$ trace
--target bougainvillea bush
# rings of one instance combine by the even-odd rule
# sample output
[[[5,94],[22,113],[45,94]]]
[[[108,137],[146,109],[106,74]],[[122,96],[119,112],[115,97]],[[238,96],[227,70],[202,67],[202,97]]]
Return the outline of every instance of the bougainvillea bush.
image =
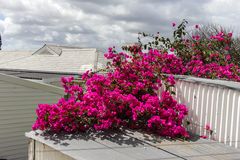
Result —
[[[153,132],[159,135],[171,138],[179,137],[186,138],[189,136],[186,130],[183,126],[183,119],[188,113],[186,106],[182,104],[178,104],[172,95],[173,93],[172,88],[175,83],[173,76],[167,76],[161,73],[173,73],[185,72],[181,59],[174,55],[162,53],[157,50],[150,49],[147,54],[137,49],[130,54],[122,53],[117,53],[114,48],[110,48],[105,57],[112,61],[108,65],[106,74],[99,74],[88,71],[82,77],[85,83],[83,87],[76,83],[73,77],[66,78],[62,78],[62,83],[68,96],[59,100],[57,104],[50,105],[46,104],[40,104],[36,111],[37,115],[37,119],[33,126],[33,130],[39,129],[47,131],[72,133],[77,132],[82,132],[90,130],[113,130],[123,128],[139,129]],[[158,90],[163,84],[165,89],[159,97]]]
[[[144,45],[139,37],[139,45],[126,46],[122,49],[129,51],[126,53],[122,52],[118,53],[111,47],[105,57],[110,60],[105,74],[100,74],[87,71],[82,77],[84,86],[79,83],[72,77],[63,77],[62,82],[66,95],[65,97],[60,99],[56,105],[40,104],[36,111],[37,115],[37,119],[33,126],[33,130],[39,129],[46,131],[72,133],[93,130],[115,130],[123,127],[134,129],[139,129],[156,133],[162,136],[173,138],[178,137],[187,138],[189,136],[183,125],[183,120],[188,111],[185,105],[177,103],[173,96],[173,88],[175,84],[173,74],[190,75],[200,77],[215,79],[215,78],[236,81],[240,81],[239,55],[239,51],[233,47],[232,32],[228,33],[220,30],[215,33],[208,36],[203,33],[198,25],[194,26],[196,31],[191,34],[185,31],[187,22],[183,21],[178,27],[174,22],[172,26],[176,28],[173,33],[173,40],[163,37],[158,33],[155,35],[140,33],[143,37],[151,37],[153,40]],[[159,96],[158,92],[160,87],[164,89]]]

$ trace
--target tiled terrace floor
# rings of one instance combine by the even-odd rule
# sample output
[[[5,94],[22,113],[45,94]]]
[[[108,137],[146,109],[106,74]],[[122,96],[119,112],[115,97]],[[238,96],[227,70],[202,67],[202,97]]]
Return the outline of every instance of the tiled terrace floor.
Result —
[[[55,150],[57,150],[70,157],[74,159],[85,160],[162,160],[225,160],[240,159],[240,149],[236,149],[217,142],[211,140],[201,139],[197,137],[192,138],[190,141],[173,140],[163,139],[152,135],[135,132],[129,130],[119,133],[96,133],[76,135],[67,135],[67,136],[43,134],[41,133],[37,135],[33,132],[26,133],[27,137],[31,138],[44,144],[49,146]]]

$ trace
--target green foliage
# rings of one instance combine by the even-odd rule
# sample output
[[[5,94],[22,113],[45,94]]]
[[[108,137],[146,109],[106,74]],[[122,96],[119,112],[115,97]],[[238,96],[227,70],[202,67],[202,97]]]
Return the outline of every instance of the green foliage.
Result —
[[[193,31],[187,31],[187,27],[188,21],[184,20],[174,29],[172,38],[160,36],[159,32],[156,34],[151,34],[143,32],[139,32],[138,41],[140,47],[144,50],[155,49],[159,50],[163,53],[167,52],[172,49],[176,55],[182,59],[185,64],[191,60],[193,56],[201,55],[204,63],[211,63],[212,61],[210,57],[213,54],[218,54],[220,60],[216,61],[221,65],[225,64],[225,56],[229,54],[231,58],[229,61],[234,64],[240,66],[240,38],[232,38],[232,32],[229,32],[221,27],[218,27],[214,25],[203,26],[199,27],[197,24]],[[151,39],[147,43],[143,43],[143,39]],[[123,47],[124,50],[130,51],[128,47]]]

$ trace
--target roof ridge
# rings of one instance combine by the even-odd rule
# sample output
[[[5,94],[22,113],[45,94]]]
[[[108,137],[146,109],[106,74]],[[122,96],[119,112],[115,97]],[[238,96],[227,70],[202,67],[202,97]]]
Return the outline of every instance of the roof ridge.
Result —
[[[71,46],[64,45],[50,44],[44,44],[47,46],[59,47],[64,48],[75,48],[82,49],[84,47]]]

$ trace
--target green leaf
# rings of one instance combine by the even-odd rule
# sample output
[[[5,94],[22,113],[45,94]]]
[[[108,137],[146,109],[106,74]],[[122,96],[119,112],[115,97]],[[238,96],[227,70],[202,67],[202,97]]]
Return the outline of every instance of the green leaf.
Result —
[[[175,95],[177,94],[173,91],[171,91],[171,94]]]
[[[144,50],[148,49],[147,48],[147,44],[144,45]]]
[[[71,95],[67,94],[65,95],[64,96],[65,101],[66,100],[70,98],[70,96]]]

